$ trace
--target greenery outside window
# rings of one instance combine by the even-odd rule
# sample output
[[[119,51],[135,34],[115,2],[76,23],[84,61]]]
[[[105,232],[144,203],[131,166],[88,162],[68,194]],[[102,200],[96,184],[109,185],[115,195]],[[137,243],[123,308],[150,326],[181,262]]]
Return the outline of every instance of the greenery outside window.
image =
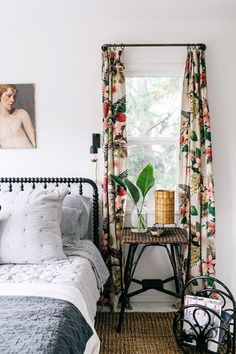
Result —
[[[148,163],[153,164],[156,181],[156,185],[149,194],[148,207],[150,211],[154,211],[154,189],[176,189],[178,172],[178,150],[179,128],[181,101],[181,91],[182,75],[156,76],[152,74],[151,76],[141,76],[135,75],[126,77],[127,121],[128,149],[128,158],[129,178],[133,181],[143,167]],[[128,210],[130,209],[130,205],[128,201]]]

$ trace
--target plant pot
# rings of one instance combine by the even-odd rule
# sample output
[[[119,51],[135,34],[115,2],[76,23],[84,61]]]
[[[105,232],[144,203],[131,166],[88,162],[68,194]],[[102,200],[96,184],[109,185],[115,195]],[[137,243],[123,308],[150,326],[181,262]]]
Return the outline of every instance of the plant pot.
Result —
[[[141,210],[136,208],[132,211],[131,218],[131,226],[132,224],[131,231],[134,232],[138,232],[143,233],[147,232],[147,214],[145,206],[144,208],[143,206],[142,211],[139,211]]]

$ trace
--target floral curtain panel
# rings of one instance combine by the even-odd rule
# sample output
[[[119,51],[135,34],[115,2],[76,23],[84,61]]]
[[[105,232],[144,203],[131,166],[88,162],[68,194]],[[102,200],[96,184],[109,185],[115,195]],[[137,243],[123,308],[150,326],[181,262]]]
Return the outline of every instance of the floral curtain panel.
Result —
[[[126,191],[122,188],[114,189],[114,184],[110,178],[110,174],[122,177],[127,177],[127,148],[126,125],[126,113],[125,86],[123,56],[123,51],[119,50],[107,50],[102,53],[103,66],[102,69],[103,91],[102,99],[103,103],[103,138],[104,160],[103,197],[103,231],[102,252],[111,273],[111,280],[109,292],[110,299],[110,303],[116,309],[121,292],[122,283],[121,274],[121,234],[124,222],[124,216],[126,197]]]
[[[189,230],[189,248],[184,250],[183,255],[185,275],[187,280],[192,277],[200,275],[209,275],[214,276],[215,272],[215,215],[214,188],[212,172],[212,150],[210,121],[207,96],[207,83],[206,76],[205,55],[204,51],[196,48],[189,48],[187,54],[186,66],[184,75],[181,118],[180,135],[180,143],[179,208],[180,222],[181,226]]]

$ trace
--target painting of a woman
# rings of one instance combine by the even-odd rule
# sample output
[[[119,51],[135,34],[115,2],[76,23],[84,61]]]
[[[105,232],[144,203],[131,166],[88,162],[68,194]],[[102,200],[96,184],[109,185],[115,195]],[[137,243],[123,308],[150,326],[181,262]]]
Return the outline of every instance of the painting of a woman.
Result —
[[[17,97],[18,91],[17,86],[20,86],[23,90],[21,91],[25,92],[24,88],[28,89],[31,94],[33,101],[33,85],[29,84],[21,85],[4,84],[0,84],[0,148],[6,149],[8,148],[31,149],[36,147],[36,142],[35,131],[32,119],[26,109],[17,107]],[[34,109],[34,102],[31,102],[31,107],[32,105]]]

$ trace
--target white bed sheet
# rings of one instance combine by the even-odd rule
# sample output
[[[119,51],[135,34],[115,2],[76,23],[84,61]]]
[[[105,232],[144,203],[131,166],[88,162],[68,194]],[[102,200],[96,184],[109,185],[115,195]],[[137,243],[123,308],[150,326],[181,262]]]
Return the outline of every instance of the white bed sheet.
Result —
[[[78,308],[93,330],[94,334],[87,343],[85,354],[95,354],[99,353],[100,342],[94,328],[94,320],[96,313],[96,305],[100,294],[97,285],[97,281],[94,272],[90,263],[87,259],[76,256],[70,256],[67,260],[56,261],[51,263],[35,264],[8,264],[0,266],[0,295],[11,295],[46,296],[66,300],[72,303]]]
[[[39,264],[8,264],[0,266],[0,287],[2,283],[21,283],[23,288],[25,283],[34,284],[52,284],[71,285],[79,289],[84,297],[88,308],[91,319],[94,319],[96,312],[96,303],[99,298],[99,292],[95,275],[91,265],[87,259],[76,256],[71,256],[64,260]]]

